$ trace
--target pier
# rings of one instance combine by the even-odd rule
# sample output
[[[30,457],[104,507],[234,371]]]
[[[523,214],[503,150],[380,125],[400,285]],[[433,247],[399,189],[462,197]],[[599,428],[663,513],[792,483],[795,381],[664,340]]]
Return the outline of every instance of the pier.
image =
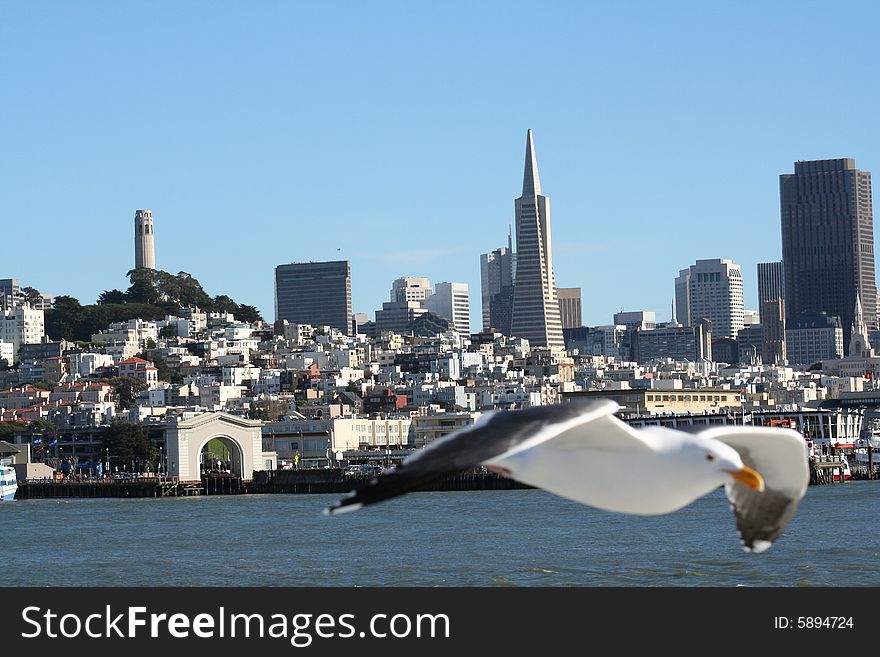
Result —
[[[254,479],[246,488],[248,493],[295,493],[314,494],[323,493],[342,494],[365,485],[373,478],[368,475],[347,475],[340,468],[329,469],[280,470],[257,472]],[[461,473],[419,489],[425,491],[459,491],[527,489],[532,487],[494,473],[479,470]]]
[[[138,498],[183,497],[203,495],[274,494],[343,494],[368,484],[372,476],[347,474],[340,468],[326,469],[275,470],[254,472],[254,480],[243,480],[239,477],[230,475],[202,477],[201,481],[182,481],[168,477],[154,477],[107,481],[93,480],[79,482],[39,480],[19,483],[16,499],[71,498]],[[423,491],[459,491],[528,489],[532,487],[494,473],[480,470],[474,470],[455,475],[419,489]],[[810,486],[845,482],[845,456],[814,457],[809,460]]]
[[[204,494],[205,490],[204,482],[182,482],[176,479],[161,477],[145,477],[119,480],[94,480],[72,481],[30,480],[19,484],[15,497],[21,500],[55,498],[134,498],[181,497]]]
[[[826,457],[824,458],[814,457],[809,460],[810,482],[811,485],[822,485],[832,483],[845,483],[845,469],[846,463],[842,460],[846,457]]]
[[[105,481],[100,480],[66,481],[37,480],[24,482],[19,485],[16,497],[20,500],[54,498],[141,498],[182,497],[204,495],[269,494],[279,493],[300,494],[343,494],[369,483],[370,476],[345,474],[341,468],[328,469],[277,470],[256,472],[253,481],[245,481],[235,476],[209,476],[197,481],[186,482],[171,478],[155,477]],[[421,489],[434,491],[507,490],[532,488],[524,484],[490,472],[472,471],[453,476]]]

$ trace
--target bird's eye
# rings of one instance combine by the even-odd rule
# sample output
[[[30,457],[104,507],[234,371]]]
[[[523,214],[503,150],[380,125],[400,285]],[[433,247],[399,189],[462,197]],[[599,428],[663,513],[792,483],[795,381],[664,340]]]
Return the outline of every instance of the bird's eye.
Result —
[[[708,461],[712,461],[715,459],[714,455],[710,454],[708,454],[707,453],[706,458]]]

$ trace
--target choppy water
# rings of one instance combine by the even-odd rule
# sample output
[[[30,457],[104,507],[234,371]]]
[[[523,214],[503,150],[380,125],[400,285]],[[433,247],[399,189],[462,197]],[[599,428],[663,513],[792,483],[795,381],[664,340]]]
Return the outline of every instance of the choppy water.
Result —
[[[380,585],[425,586],[723,586],[880,585],[880,482],[851,482],[843,485],[810,487],[792,524],[769,551],[760,555],[742,553],[726,498],[720,490],[677,513],[655,517],[636,517],[602,512],[535,490],[413,494],[350,515],[323,517],[320,510],[338,496],[277,495],[128,500],[37,500],[0,503],[0,550],[4,585],[119,586],[223,585],[228,586],[357,586]]]

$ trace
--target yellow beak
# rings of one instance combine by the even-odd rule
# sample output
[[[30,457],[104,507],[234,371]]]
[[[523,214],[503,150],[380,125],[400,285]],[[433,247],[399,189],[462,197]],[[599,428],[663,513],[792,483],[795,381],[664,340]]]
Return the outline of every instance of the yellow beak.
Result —
[[[763,492],[765,488],[765,484],[762,476],[756,471],[744,465],[739,471],[729,470],[724,470],[736,481],[754,490]]]

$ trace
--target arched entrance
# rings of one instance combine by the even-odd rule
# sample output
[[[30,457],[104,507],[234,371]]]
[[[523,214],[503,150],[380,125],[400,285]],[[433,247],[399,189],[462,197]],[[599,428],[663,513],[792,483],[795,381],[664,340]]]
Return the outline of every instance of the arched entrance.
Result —
[[[242,447],[236,440],[226,435],[217,435],[205,440],[199,451],[200,475],[229,474],[239,477],[243,477],[244,469],[244,455]]]
[[[185,419],[179,418],[167,425],[165,431],[165,441],[167,448],[167,462],[169,475],[183,481],[200,481],[204,472],[203,466],[228,469],[230,476],[238,477],[244,481],[251,481],[256,470],[274,469],[278,454],[262,451],[262,422],[242,418],[221,412],[209,412]],[[213,444],[215,452],[222,452],[222,458],[213,458],[214,464],[206,463],[205,446]],[[222,461],[218,467],[216,460]]]

